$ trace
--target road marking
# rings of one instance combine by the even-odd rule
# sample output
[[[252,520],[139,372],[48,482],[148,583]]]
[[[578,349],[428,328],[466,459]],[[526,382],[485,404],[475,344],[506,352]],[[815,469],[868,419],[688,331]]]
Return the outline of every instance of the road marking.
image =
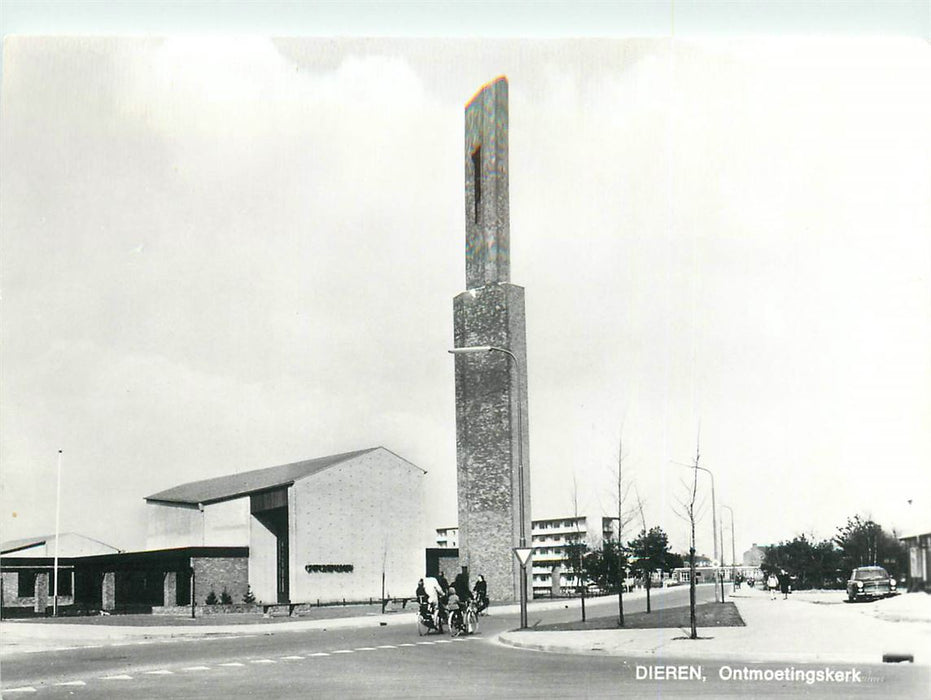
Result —
[[[287,656],[279,657],[283,660],[301,660],[305,657],[301,656],[295,655],[289,655],[291,656]]]
[[[439,640],[435,643],[439,644],[448,643],[452,643],[452,640]]]
[[[161,670],[146,671],[145,674],[150,675],[173,675],[172,671],[165,669],[159,669]]]
[[[317,652],[309,655],[309,656],[314,657],[318,657],[329,656],[330,654],[326,652]]]
[[[276,661],[269,659],[253,659],[255,660],[250,660],[250,663],[259,664],[272,664],[276,663]]]
[[[402,643],[397,646],[401,647],[410,647],[417,646],[413,643]]]
[[[349,654],[353,653],[353,650],[336,650],[331,653],[335,654]]]
[[[183,668],[180,670],[192,672],[195,671],[203,671],[210,670],[210,668],[206,666],[192,666],[194,667],[189,667]]]
[[[120,675],[116,675],[101,677],[101,680],[131,680],[134,678],[128,675],[122,674],[118,674]]]
[[[383,649],[393,649],[398,647],[394,645],[393,645],[381,645],[376,648]]]
[[[355,648],[354,651],[365,651],[376,650],[376,648],[372,647],[361,647],[359,648]]]
[[[416,642],[417,645],[433,645],[437,642],[427,641]]]
[[[8,689],[3,691],[3,693],[26,692],[30,692],[34,693],[38,691],[35,688],[30,686],[22,687]]]
[[[226,667],[241,667],[245,665],[245,664],[238,662],[226,662],[228,663],[223,663],[219,664],[219,666]]]
[[[84,686],[87,684],[83,681],[78,680],[76,681],[61,682],[54,684],[57,686]]]

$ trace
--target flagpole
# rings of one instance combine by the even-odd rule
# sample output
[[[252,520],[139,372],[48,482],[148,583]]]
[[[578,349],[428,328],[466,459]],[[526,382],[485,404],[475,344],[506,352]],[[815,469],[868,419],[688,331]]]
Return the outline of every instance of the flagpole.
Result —
[[[58,604],[59,552],[60,528],[60,505],[62,454],[62,450],[58,450],[58,457],[57,479],[56,498],[55,538],[54,570],[53,607],[53,616],[57,618],[58,610]]]

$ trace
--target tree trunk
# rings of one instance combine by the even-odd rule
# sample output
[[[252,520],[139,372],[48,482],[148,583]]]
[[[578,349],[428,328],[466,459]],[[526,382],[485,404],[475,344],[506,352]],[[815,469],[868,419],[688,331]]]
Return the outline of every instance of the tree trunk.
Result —
[[[690,590],[689,594],[690,604],[690,639],[697,639],[697,627],[696,612],[695,608],[696,604],[695,563],[695,551],[694,546],[690,548],[689,555],[690,577]],[[694,542],[694,519],[692,524],[693,536]]]
[[[618,575],[619,579],[618,584],[618,609],[619,613],[618,622],[618,627],[624,627],[623,593],[624,583],[624,573],[623,568],[621,565],[620,544],[618,544],[619,549],[618,558]]]

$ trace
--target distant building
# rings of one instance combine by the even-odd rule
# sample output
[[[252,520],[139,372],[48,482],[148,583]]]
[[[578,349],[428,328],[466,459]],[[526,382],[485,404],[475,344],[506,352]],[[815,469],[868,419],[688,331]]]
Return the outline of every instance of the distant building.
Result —
[[[453,527],[449,528],[436,528],[436,544],[438,548],[458,548],[458,533],[459,531],[457,527]]]
[[[756,543],[753,543],[750,549],[744,552],[742,556],[742,562],[744,566],[757,567],[761,566],[764,558],[766,549],[757,545]]]
[[[745,581],[752,580],[756,582],[763,580],[763,574],[759,567],[751,566],[743,566],[735,567],[731,566],[717,567],[712,566],[710,558],[704,557],[700,566],[696,557],[696,583],[705,583],[715,581],[717,576],[721,576],[725,582],[733,582],[737,573],[741,574]],[[686,566],[674,569],[670,575],[670,582],[675,583],[688,583],[690,579],[690,568]]]
[[[0,556],[31,557],[35,558],[54,557],[76,557],[118,553],[120,549],[88,537],[75,533],[61,533],[56,539],[56,535],[48,535],[9,541],[0,544]]]
[[[566,546],[579,541],[592,549],[599,549],[605,540],[612,537],[618,518],[578,516],[565,516],[563,517],[537,520],[533,520],[531,530],[533,595],[538,596],[547,596],[556,591],[561,593],[563,588],[573,592],[579,581],[568,560]]]
[[[909,556],[909,580],[908,584],[909,590],[922,590],[931,592],[931,526],[899,538],[902,543],[908,548]]]

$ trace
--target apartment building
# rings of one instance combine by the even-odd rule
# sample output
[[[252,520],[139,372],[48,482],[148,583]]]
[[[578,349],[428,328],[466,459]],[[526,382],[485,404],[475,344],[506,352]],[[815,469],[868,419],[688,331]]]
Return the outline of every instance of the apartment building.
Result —
[[[599,549],[604,541],[613,537],[618,518],[599,516],[569,516],[537,520],[532,521],[531,544],[533,548],[532,569],[533,593],[535,597],[546,597],[572,591],[579,585],[578,578],[569,563],[567,545],[579,542],[587,545],[591,549]]]
[[[452,527],[448,528],[436,528],[436,544],[438,548],[446,549],[449,548],[458,548],[458,527]]]

